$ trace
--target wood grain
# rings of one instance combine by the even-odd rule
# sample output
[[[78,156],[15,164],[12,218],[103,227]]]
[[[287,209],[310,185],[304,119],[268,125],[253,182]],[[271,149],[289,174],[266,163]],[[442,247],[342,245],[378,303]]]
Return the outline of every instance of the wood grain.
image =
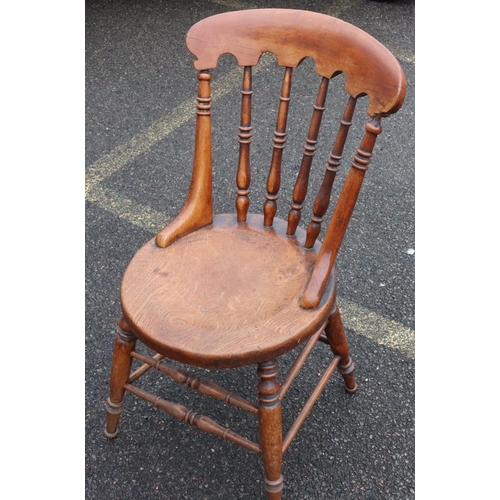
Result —
[[[276,55],[279,66],[295,68],[308,56],[316,61],[316,73],[329,79],[340,71],[346,78],[345,89],[353,97],[367,94],[369,98],[368,115],[394,113],[401,107],[406,91],[406,81],[402,70],[397,60],[380,42],[364,31],[348,23],[327,15],[296,9],[255,9],[223,13],[201,20],[190,29],[186,37],[187,48],[198,58],[193,64],[198,71],[216,68],[219,56],[228,52],[235,56],[240,66],[256,66],[263,52],[271,52]]]
[[[299,228],[296,237],[286,237],[286,222],[276,218],[274,228],[264,228],[262,215],[248,214],[247,223],[238,223],[235,215],[214,216],[214,223],[190,234],[164,249],[157,248],[153,239],[138,251],[125,272],[121,289],[123,313],[134,332],[143,342],[157,352],[176,360],[208,368],[223,368],[260,362],[269,357],[269,353],[284,353],[308,338],[324,325],[333,307],[335,291],[335,277],[330,278],[322,301],[313,311],[300,308],[299,302],[310,276],[320,244],[309,250],[304,249],[305,232]]]
[[[236,208],[238,222],[245,222],[250,203],[249,196],[249,188],[251,180],[250,159],[250,145],[252,141],[251,111],[252,87],[252,67],[245,67],[244,70],[242,90],[241,115],[239,130],[239,152],[238,171],[236,179],[237,187],[236,192],[237,196],[235,204]]]
[[[278,193],[281,183],[281,168],[283,152],[286,142],[286,129],[292,80],[292,69],[287,67],[284,74],[280,98],[276,127],[273,139],[273,149],[270,169],[266,185],[267,189],[266,200],[264,204],[264,226],[272,226],[274,217],[277,210],[277,205]]]
[[[213,209],[212,202],[212,146],[211,123],[211,96],[210,85],[211,75],[206,72],[199,72],[197,76],[199,81],[198,88],[196,119],[195,144],[192,177],[187,199],[183,207],[177,216],[164,228],[157,235],[155,241],[159,247],[165,247],[189,233],[212,222]]]

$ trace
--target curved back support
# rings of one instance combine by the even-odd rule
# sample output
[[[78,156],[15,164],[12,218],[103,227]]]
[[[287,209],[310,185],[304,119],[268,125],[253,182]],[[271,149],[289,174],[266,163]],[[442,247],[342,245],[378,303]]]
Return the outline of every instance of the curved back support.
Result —
[[[256,9],[254,10],[229,12],[213,16],[200,21],[189,30],[186,37],[187,47],[197,58],[193,66],[198,70],[216,69],[219,56],[228,52],[235,56],[240,66],[255,66],[264,52],[271,52],[276,55],[279,66],[296,68],[305,57],[312,57],[316,63],[316,73],[329,79],[340,71],[344,74],[346,91],[353,97],[368,94],[369,104],[367,111],[369,115],[394,113],[401,107],[406,91],[406,81],[400,65],[388,49],[370,35],[355,26],[327,15],[302,10],[282,9]]]
[[[195,145],[192,180],[186,203],[178,216],[157,235],[156,244],[163,248],[186,234],[212,222],[212,185],[210,69],[216,68],[220,55],[228,53],[234,55],[243,70],[241,117],[238,136],[240,147],[236,185],[236,212],[238,222],[245,223],[249,206],[250,168],[252,77],[252,69],[265,51],[274,53],[280,66],[285,67],[272,148],[272,158],[266,187],[267,191],[264,207],[264,226],[271,227],[277,210],[277,203],[281,180],[282,154],[286,144],[288,110],[291,99],[292,71],[307,57],[314,58],[317,73],[322,77],[304,147],[303,157],[295,184],[286,233],[293,236],[299,223],[308,185],[310,169],[315,151],[330,79],[340,73],[345,75],[345,89],[349,96],[327,164],[322,184],[314,202],[313,212],[307,231],[305,247],[312,248],[320,232],[323,219],[329,205],[332,187],[342,156],[358,97],[367,95],[369,119],[336,204],[308,284],[301,299],[301,306],[306,309],[316,308],[320,303],[360,191],[362,182],[371,160],[376,139],[381,132],[381,118],[399,110],[405,97],[406,83],[402,69],[393,55],[382,44],[360,29],[333,17],[308,11],[281,9],[258,9],[220,14],[201,20],[189,30],[186,39],[187,46],[197,59],[194,63],[199,78]]]

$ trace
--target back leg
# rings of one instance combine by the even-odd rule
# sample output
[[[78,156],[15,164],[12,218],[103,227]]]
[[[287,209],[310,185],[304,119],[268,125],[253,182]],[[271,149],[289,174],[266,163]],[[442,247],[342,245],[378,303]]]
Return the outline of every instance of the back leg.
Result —
[[[326,335],[333,353],[341,357],[338,369],[344,379],[346,391],[350,393],[356,392],[358,388],[354,378],[354,363],[349,354],[349,348],[337,304],[335,304],[335,308],[328,320],[325,330]]]
[[[110,379],[110,394],[105,404],[107,419],[104,433],[107,438],[114,438],[117,434],[118,422],[123,409],[124,387],[129,377],[132,363],[131,353],[135,347],[136,341],[136,337],[131,331],[123,317],[118,321],[115,340]]]

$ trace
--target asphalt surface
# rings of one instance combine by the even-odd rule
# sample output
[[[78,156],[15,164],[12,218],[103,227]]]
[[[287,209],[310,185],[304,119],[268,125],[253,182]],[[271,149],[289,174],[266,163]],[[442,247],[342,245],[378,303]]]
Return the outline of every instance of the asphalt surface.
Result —
[[[120,279],[132,255],[179,211],[189,184],[194,130],[196,75],[183,39],[190,26],[201,19],[220,12],[260,7],[299,8],[334,15],[363,29],[387,46],[401,62],[409,86],[403,110],[386,120],[337,264],[339,279],[339,301],[356,367],[359,390],[353,397],[345,393],[340,375],[334,374],[284,458],[285,499],[322,499],[408,500],[414,498],[415,438],[414,417],[414,113],[414,2],[395,1],[343,0],[338,2],[232,1],[86,1],[86,479],[85,498],[92,500],[167,499],[171,500],[264,499],[262,469],[259,456],[182,423],[128,394],[118,437],[111,441],[102,436],[115,325],[120,314],[119,293]],[[233,211],[240,79],[231,56],[223,56],[213,78],[214,160],[215,207],[218,212]],[[254,79],[254,129],[266,132],[252,144],[252,211],[261,209],[282,71],[276,71],[273,59],[268,57]],[[317,88],[317,78],[311,80],[312,61],[307,60],[294,74],[288,144],[280,200],[291,192]],[[243,412],[203,398],[184,387],[149,375],[145,386],[256,440],[257,423]],[[328,351],[318,345],[284,402],[284,428],[291,424],[328,361]],[[222,386],[255,399],[256,367],[246,367],[235,372],[217,371],[211,377]],[[325,115],[325,138],[320,140],[311,180],[319,186],[329,148],[328,132],[337,129],[338,117]],[[286,218],[288,203],[282,203],[277,214]],[[264,124],[265,111],[270,111],[268,125]],[[292,361],[284,357],[284,371]],[[363,125],[354,123],[353,134]]]

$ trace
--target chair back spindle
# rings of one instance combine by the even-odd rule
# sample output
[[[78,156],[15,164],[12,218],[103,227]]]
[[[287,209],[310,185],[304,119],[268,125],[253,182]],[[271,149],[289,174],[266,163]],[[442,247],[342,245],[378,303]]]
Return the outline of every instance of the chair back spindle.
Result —
[[[264,204],[264,226],[272,226],[274,217],[277,210],[277,205],[278,193],[281,181],[281,172],[282,156],[286,141],[286,128],[292,80],[292,67],[286,67],[285,70],[281,92],[276,128],[273,139],[273,149],[270,170],[267,182],[267,191],[266,200]]]
[[[237,187],[236,209],[238,222],[245,222],[247,216],[249,205],[249,188],[251,179],[250,164],[250,145],[252,141],[251,111],[252,89],[252,66],[245,66],[244,69],[242,91],[241,116],[238,136],[240,145],[239,154],[238,170],[236,179]]]
[[[308,225],[305,246],[307,248],[312,248],[321,231],[321,225],[325,214],[328,208],[330,200],[332,187],[342,158],[342,155],[349,129],[351,125],[357,99],[350,96],[347,105],[340,123],[340,127],[328,160],[323,180],[314,203],[313,210],[313,214]]]
[[[294,188],[293,195],[293,202],[288,216],[287,235],[294,235],[301,216],[302,205],[306,197],[308,186],[310,170],[313,158],[316,152],[316,146],[327,94],[328,89],[329,79],[323,76],[320,86],[315,104],[313,113],[304,149],[303,157]]]

